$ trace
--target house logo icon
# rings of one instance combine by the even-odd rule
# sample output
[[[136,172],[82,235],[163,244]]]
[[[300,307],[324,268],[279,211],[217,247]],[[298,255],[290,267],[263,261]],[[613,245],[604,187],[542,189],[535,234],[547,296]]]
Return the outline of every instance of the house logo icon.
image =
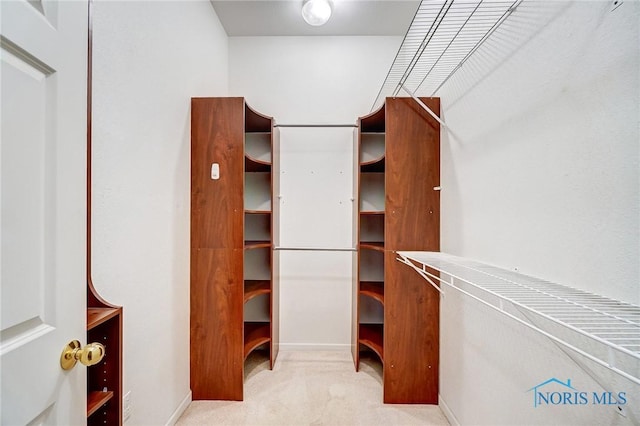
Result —
[[[556,378],[551,378],[530,388],[527,392],[533,391],[534,399],[534,407],[539,407],[537,406],[543,404],[547,405],[550,404],[554,405],[571,403],[573,396],[576,401],[580,400],[581,393],[576,390],[571,384],[571,380],[567,379],[566,383]],[[543,391],[542,389],[555,383],[555,384],[560,385],[560,391],[548,392]],[[587,402],[585,397],[585,403]]]

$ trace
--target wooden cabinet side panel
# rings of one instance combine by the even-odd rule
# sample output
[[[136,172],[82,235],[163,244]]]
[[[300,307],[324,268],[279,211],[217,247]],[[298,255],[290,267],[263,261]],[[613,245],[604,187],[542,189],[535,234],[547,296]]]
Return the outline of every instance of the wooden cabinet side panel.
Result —
[[[386,162],[385,185],[386,210],[385,227],[385,248],[391,250],[423,250],[438,251],[440,246],[439,232],[440,216],[440,193],[433,188],[440,186],[440,124],[424,110],[412,98],[387,98],[386,103]],[[440,111],[440,103],[438,98],[421,98],[437,115]]]
[[[191,248],[191,306],[190,319],[191,323],[190,350],[191,374],[191,387],[194,400],[210,399],[243,400],[243,364],[244,360],[243,323],[243,249],[197,249]]]
[[[394,253],[388,250],[385,254],[385,296],[384,311],[385,319],[383,392],[384,403],[399,403],[438,404],[439,340],[439,293],[410,268],[398,262]]]
[[[243,242],[244,125],[244,98],[192,98],[191,124],[191,247],[210,248],[242,248]],[[211,176],[211,168],[213,163],[219,164],[220,176],[216,181]]]

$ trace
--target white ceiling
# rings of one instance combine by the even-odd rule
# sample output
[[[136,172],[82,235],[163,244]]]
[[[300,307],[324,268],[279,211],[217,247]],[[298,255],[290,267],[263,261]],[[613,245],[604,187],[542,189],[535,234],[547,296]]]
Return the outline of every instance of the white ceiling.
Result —
[[[252,1],[240,0],[210,0],[228,36],[310,36],[314,35],[331,36],[385,35],[404,36],[408,29],[419,5],[420,0],[333,0],[333,13],[328,23],[317,28],[306,24],[301,15],[302,0],[257,0]]]

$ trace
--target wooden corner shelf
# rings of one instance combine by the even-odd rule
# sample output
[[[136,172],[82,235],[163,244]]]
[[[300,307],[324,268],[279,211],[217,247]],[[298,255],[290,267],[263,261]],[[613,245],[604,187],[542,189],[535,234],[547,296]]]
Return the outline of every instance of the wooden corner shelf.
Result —
[[[270,172],[271,168],[271,163],[269,162],[259,160],[245,155],[245,172]]]
[[[249,249],[263,248],[267,248],[271,247],[271,241],[245,241],[244,244],[244,249],[248,250]]]
[[[381,173],[385,172],[385,159],[383,156],[382,158],[375,160],[367,162],[361,163],[360,168],[362,173]]]
[[[90,391],[87,396],[87,417],[89,417],[97,411],[101,407],[113,398],[115,392],[111,391],[102,392],[104,391]]]
[[[367,296],[379,301],[380,303],[384,304],[384,283],[382,282],[368,281],[360,282],[360,294]]]
[[[380,251],[384,251],[384,242],[360,242],[360,248],[364,249],[368,249]]]
[[[261,345],[270,342],[270,324],[267,322],[244,322],[244,360],[255,349]]]
[[[269,210],[253,210],[245,209],[244,212],[245,214],[256,215],[270,215],[272,212]]]
[[[87,310],[87,330],[90,330],[111,319],[115,317],[121,313],[122,308],[93,308],[89,307]]]
[[[371,349],[379,356],[380,360],[384,363],[383,351],[383,324],[359,324],[359,343],[365,345]]]
[[[262,294],[269,294],[271,291],[271,281],[267,280],[245,280],[244,287],[244,301],[245,303],[253,298],[258,296]]]

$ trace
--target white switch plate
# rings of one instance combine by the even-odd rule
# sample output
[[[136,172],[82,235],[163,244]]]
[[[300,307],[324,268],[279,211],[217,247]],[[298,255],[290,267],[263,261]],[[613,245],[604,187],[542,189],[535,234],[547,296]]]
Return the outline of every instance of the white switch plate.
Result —
[[[220,173],[219,164],[217,163],[213,163],[211,167],[211,179],[216,180],[218,180],[220,177]]]

